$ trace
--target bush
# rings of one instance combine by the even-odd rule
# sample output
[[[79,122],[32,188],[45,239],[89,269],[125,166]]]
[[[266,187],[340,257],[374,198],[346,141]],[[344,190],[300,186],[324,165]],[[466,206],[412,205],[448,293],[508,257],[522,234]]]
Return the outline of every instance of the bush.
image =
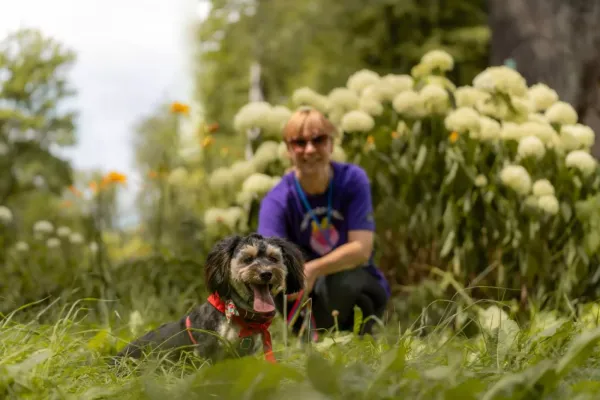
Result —
[[[295,91],[291,97],[291,107],[309,106],[323,111],[342,132],[336,147],[336,159],[357,163],[367,171],[371,179],[377,227],[378,261],[393,283],[408,284],[418,281],[436,266],[451,272],[460,282],[514,289],[524,299],[532,294],[542,302],[552,293],[556,299],[587,294],[598,280],[597,250],[600,245],[598,195],[599,178],[597,162],[589,153],[595,137],[591,128],[578,123],[578,115],[571,105],[560,100],[554,90],[540,83],[528,87],[523,77],[515,70],[502,66],[489,67],[476,76],[471,86],[456,87],[445,75],[455,67],[450,54],[437,50],[427,53],[408,75],[379,75],[373,71],[361,70],[349,77],[346,87],[334,88],[327,96],[305,87]],[[257,207],[262,197],[276,182],[289,165],[280,135],[281,129],[291,111],[284,106],[261,102],[245,105],[237,115],[235,126],[242,135],[250,130],[259,133],[253,141],[254,158],[213,172],[211,189],[222,191],[225,201],[205,213],[205,224],[215,239],[231,232],[255,230]],[[491,295],[490,289],[482,290],[481,295]]]

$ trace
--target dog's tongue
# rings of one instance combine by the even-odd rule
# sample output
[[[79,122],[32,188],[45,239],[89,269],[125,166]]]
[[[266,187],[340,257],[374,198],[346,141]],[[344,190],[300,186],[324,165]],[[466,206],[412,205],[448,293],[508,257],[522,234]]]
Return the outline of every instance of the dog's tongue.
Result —
[[[254,292],[254,298],[253,309],[258,312],[270,312],[275,310],[275,307],[273,299],[269,291],[268,285],[252,285]]]

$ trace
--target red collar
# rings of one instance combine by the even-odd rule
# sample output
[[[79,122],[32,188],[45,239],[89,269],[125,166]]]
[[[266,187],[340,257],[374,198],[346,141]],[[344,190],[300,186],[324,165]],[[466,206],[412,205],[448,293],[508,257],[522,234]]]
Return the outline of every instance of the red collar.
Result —
[[[245,314],[243,316],[237,315],[231,315],[231,319],[239,326],[241,327],[239,337],[244,338],[260,332],[262,338],[264,351],[266,360],[275,364],[276,361],[272,351],[272,342],[269,327],[274,316],[274,313],[266,314],[257,314],[238,309],[238,310]],[[228,315],[227,304],[221,299],[219,295],[215,292],[208,297],[209,303],[222,313]],[[197,344],[191,332],[191,322],[189,316],[186,319],[186,327],[192,343]]]

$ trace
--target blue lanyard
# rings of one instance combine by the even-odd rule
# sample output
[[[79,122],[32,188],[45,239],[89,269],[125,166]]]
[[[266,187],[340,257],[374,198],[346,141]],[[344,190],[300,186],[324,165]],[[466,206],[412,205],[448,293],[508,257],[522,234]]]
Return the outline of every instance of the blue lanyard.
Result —
[[[295,185],[298,193],[302,202],[306,208],[310,215],[312,219],[321,233],[325,238],[330,247],[333,248],[333,245],[330,240],[329,233],[329,228],[331,224],[332,204],[333,179],[330,181],[328,189],[328,196],[327,219],[327,230],[323,231],[320,224],[307,199],[305,194],[300,185],[298,179],[294,176]]]

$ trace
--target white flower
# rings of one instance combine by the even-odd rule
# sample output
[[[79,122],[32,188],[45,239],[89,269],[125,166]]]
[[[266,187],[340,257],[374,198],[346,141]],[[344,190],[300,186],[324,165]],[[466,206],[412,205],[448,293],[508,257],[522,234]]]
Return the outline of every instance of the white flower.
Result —
[[[536,122],[544,124],[548,124],[548,121],[544,114],[536,113],[530,113],[528,117],[528,121],[532,122]]]
[[[249,176],[256,171],[255,166],[252,160],[238,160],[232,164],[228,171],[229,177],[234,185],[240,184]],[[284,142],[280,142],[284,144]]]
[[[438,70],[442,72],[449,71],[453,69],[454,65],[454,60],[452,56],[448,53],[442,50],[432,50],[423,55],[420,61],[422,65],[423,64],[427,65],[431,71]]]
[[[590,127],[582,124],[571,124],[567,125],[561,125],[560,134],[563,147],[566,151],[581,149],[588,149],[592,147],[595,141],[595,133]]]
[[[457,107],[474,107],[478,102],[487,100],[492,96],[488,93],[470,86],[464,86],[456,89],[454,95]]]
[[[519,156],[523,158],[532,157],[536,159],[541,159],[544,155],[546,150],[544,145],[542,141],[538,137],[532,136],[525,136],[519,140],[518,148],[517,151]]]
[[[61,244],[60,240],[57,238],[52,237],[54,238],[49,238],[46,243],[47,247],[50,248],[56,248],[60,246]]]
[[[379,116],[383,113],[384,109],[381,103],[376,100],[372,98],[364,96],[360,98],[359,105],[359,109],[373,116]]]
[[[505,66],[493,66],[487,68],[476,76],[473,81],[473,85],[474,87],[490,93],[495,93],[497,92],[519,97],[527,95],[527,87],[526,82],[522,75],[515,70]]]
[[[540,179],[536,181],[535,181],[533,185],[533,189],[532,189],[534,196],[539,197],[547,195],[553,195],[555,194],[555,190],[553,185],[551,184],[549,180],[545,179]]]
[[[71,229],[69,227],[65,226],[60,226],[57,230],[57,236],[62,237],[67,237],[71,233]]]
[[[204,224],[208,229],[213,229],[219,224],[223,222],[224,218],[224,210],[220,208],[213,207],[206,210],[204,214]]]
[[[506,119],[509,115],[510,111],[508,105],[504,101],[491,97],[488,99],[483,99],[478,101],[475,106],[476,110],[480,112],[481,114],[501,120]]]
[[[470,131],[479,131],[480,127],[480,117],[478,113],[472,108],[468,107],[462,107],[457,109],[450,112],[447,116],[444,121],[446,129],[450,131],[455,131],[460,133]]]
[[[409,75],[403,74],[399,75],[393,74],[388,74],[383,77],[381,81],[382,85],[392,88],[390,89],[394,92],[394,96],[389,100],[391,101],[395,95],[404,91],[408,90],[412,90],[414,86],[414,82],[413,78]]]
[[[286,166],[290,164],[291,160],[290,160],[287,146],[286,142],[283,141],[279,143],[278,148],[278,152],[279,160]]]
[[[519,141],[523,136],[523,131],[519,125],[513,122],[503,122],[500,134],[500,137],[504,140],[514,140]]]
[[[279,144],[274,141],[264,141],[259,147],[256,151],[252,159],[255,171],[260,172],[264,171],[271,163],[277,161],[279,158]]]
[[[439,86],[434,84],[428,84],[423,87],[419,93],[423,101],[425,108],[429,113],[434,114],[441,114],[446,112],[449,107],[449,97],[448,92]]]
[[[179,186],[184,185],[188,178],[188,173],[185,167],[178,167],[173,170],[170,173],[167,180],[168,183],[173,186]]]
[[[543,143],[547,144],[551,142],[552,139],[555,134],[555,132],[551,125],[545,122],[539,122],[527,121],[520,126],[524,136],[534,136],[540,139]]]
[[[69,237],[69,240],[71,244],[79,245],[80,244],[84,243],[84,239],[83,235],[77,232],[73,232]]]
[[[27,252],[29,249],[29,247],[28,243],[21,241],[20,241],[15,244],[15,249],[20,252]]]
[[[376,125],[373,119],[370,115],[363,111],[358,110],[354,110],[345,114],[342,119],[341,124],[342,129],[346,132],[367,132],[371,130]]]
[[[579,170],[586,176],[587,176],[595,172],[597,163],[594,157],[588,153],[582,150],[576,150],[568,153],[565,160],[567,167],[575,168]]]
[[[8,146],[5,144],[0,142],[0,156],[4,156],[4,155],[8,154],[9,150],[10,150]]]
[[[478,175],[477,175],[474,181],[475,186],[480,187],[486,186],[488,182],[486,175],[480,174]]]
[[[281,178],[279,177],[272,177],[268,175],[260,173],[254,173],[247,178],[244,182],[242,187],[242,191],[245,192],[255,194],[259,196],[265,195],[267,193],[278,183]]]
[[[329,103],[328,98],[314,91],[308,87],[304,87],[294,91],[292,95],[292,99],[293,103],[297,106],[308,106],[313,107],[318,110],[322,112],[326,112],[329,107]]]
[[[552,194],[548,195],[543,195],[538,198],[538,204],[537,202],[538,207],[547,213],[553,215],[557,214],[559,210],[559,203],[556,197]]]
[[[269,103],[261,101],[259,102],[251,102],[241,107],[234,117],[234,121],[233,122],[235,130],[241,133],[245,133],[247,130],[255,128],[264,129],[269,129],[269,115],[271,112],[271,107]]]
[[[480,116],[479,118],[480,128],[478,138],[481,140],[492,140],[496,139],[500,137],[501,130],[501,126],[499,122],[493,119],[486,116]]]
[[[139,311],[135,310],[135,311],[131,312],[129,318],[128,324],[130,331],[133,335],[135,335],[139,334],[140,330],[143,325],[143,319],[141,314]]]
[[[516,192],[521,195],[526,195],[530,192],[532,183],[531,178],[529,174],[525,168],[519,165],[509,165],[504,167],[500,173],[500,178],[503,184],[507,186]]]
[[[0,222],[8,224],[9,223],[13,220],[13,214],[12,212],[8,207],[4,206],[0,206]]]
[[[577,113],[573,107],[569,103],[558,101],[548,108],[545,113],[545,116],[548,120],[551,123],[567,125],[568,124],[576,124],[578,117]]]
[[[419,118],[425,115],[425,111],[424,100],[418,93],[412,90],[408,90],[403,92],[402,92],[395,96],[392,105],[395,111],[407,117],[412,118]]]
[[[212,172],[209,178],[209,187],[212,189],[220,189],[228,187],[233,183],[232,175],[229,169],[225,167],[219,167]]]
[[[531,86],[528,90],[528,98],[532,101],[535,111],[544,111],[557,102],[559,98],[557,92],[549,87],[545,84],[541,83],[538,83]]]
[[[455,85],[452,81],[445,77],[441,76],[432,75],[426,77],[425,80],[426,83],[436,85],[444,89],[447,89],[453,92],[457,89]]]
[[[329,94],[328,98],[330,107],[334,107],[341,108],[345,110],[352,110],[358,107],[359,103],[359,98],[355,91],[345,88],[334,88]]]
[[[338,145],[335,145],[332,153],[331,158],[334,161],[341,162],[345,162],[347,158],[347,157],[342,147]]]
[[[370,85],[376,83],[380,80],[380,76],[377,73],[367,69],[363,69],[358,71],[353,74],[348,78],[346,86],[358,94],[361,94],[363,90]]]
[[[267,116],[269,129],[268,128],[267,132],[273,134],[269,136],[279,137],[282,133],[283,129],[285,125],[289,120],[292,115],[291,110],[284,106],[278,105],[271,109]]]
[[[99,247],[97,243],[95,242],[90,242],[89,244],[89,248],[92,253],[96,253],[98,251]]]
[[[48,234],[53,232],[54,228],[52,224],[48,221],[44,220],[40,220],[35,223],[33,227],[34,232],[42,234],[43,233]]]
[[[518,115],[528,115],[532,112],[535,111],[534,108],[533,102],[527,98],[523,97],[516,97],[516,96],[511,98],[511,102],[513,107]]]
[[[224,219],[223,221],[226,226],[230,229],[234,231],[238,229],[240,223],[243,221],[245,214],[244,210],[240,207],[234,206],[228,208],[224,210],[224,214],[223,215]]]

